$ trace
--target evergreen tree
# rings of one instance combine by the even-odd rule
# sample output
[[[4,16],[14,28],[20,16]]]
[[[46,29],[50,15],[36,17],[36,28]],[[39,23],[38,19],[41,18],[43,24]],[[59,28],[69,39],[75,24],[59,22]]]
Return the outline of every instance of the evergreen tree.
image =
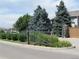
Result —
[[[69,14],[65,6],[63,1],[60,1],[59,7],[58,5],[57,8],[58,11],[56,13],[56,17],[52,20],[53,26],[53,33],[57,35],[58,36],[64,35],[62,34],[63,28],[63,26],[67,25],[67,27],[70,27],[71,25],[71,19]]]
[[[30,22],[30,26],[29,26],[31,30],[36,31],[40,31],[45,33],[51,30],[51,25],[50,21],[48,17],[48,15],[45,9],[42,9],[39,5],[38,8],[34,11],[34,15],[31,21]]]

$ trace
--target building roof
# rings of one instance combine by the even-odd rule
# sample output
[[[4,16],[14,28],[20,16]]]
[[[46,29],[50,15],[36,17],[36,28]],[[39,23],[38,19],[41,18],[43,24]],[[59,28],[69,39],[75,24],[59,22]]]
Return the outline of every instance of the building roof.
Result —
[[[75,11],[73,11],[69,12],[70,16],[79,16],[79,10]]]

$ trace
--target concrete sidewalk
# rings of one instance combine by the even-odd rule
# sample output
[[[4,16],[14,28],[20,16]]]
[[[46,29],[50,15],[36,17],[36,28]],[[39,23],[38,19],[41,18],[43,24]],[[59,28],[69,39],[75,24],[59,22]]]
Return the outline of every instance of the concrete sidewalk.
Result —
[[[39,50],[49,52],[57,52],[69,54],[75,55],[79,56],[79,48],[54,48],[50,47],[38,46],[31,45],[23,44],[16,43],[5,41],[0,40],[0,43],[2,43],[12,46],[18,47],[27,48],[33,49],[36,50],[34,49]]]

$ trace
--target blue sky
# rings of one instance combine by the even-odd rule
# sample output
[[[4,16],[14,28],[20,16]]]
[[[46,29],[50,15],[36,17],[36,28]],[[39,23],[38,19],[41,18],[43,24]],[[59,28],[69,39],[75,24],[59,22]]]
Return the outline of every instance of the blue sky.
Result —
[[[0,0],[0,27],[3,28],[11,28],[14,23],[15,23],[19,16],[23,15],[27,13],[30,13],[28,14],[33,15],[34,11],[37,7],[39,5],[41,5],[43,9],[44,8],[45,8],[49,15],[49,18],[53,18],[55,15],[56,9],[56,5],[58,5],[60,1],[61,0]],[[64,1],[66,6],[68,8],[68,12],[69,11],[79,10],[79,0],[62,0]]]

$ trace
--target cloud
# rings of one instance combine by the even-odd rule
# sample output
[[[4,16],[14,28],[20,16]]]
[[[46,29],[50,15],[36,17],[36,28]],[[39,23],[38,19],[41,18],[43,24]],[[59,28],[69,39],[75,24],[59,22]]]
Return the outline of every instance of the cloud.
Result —
[[[19,17],[20,16],[22,15],[18,15],[14,14],[16,15],[12,14],[8,14],[10,15],[0,15],[0,27],[3,28],[12,28],[13,25]]]

